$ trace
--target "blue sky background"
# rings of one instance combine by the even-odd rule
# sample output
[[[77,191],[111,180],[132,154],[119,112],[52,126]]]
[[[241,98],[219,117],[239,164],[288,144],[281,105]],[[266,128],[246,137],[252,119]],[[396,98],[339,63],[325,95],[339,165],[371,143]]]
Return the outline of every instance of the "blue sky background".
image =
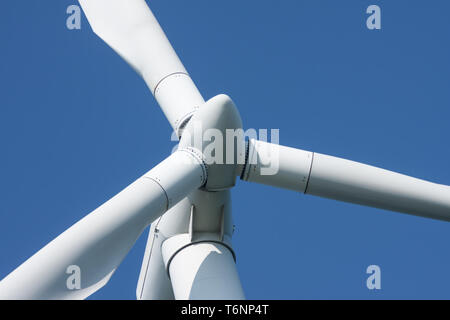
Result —
[[[281,144],[355,160],[436,182],[450,185],[450,1],[284,0],[280,1],[154,0],[149,4],[206,100],[219,93],[228,93],[239,108],[246,128],[279,128]],[[60,233],[121,190],[168,155],[173,147],[170,127],[145,84],[130,67],[92,32],[84,16],[81,31],[66,30],[66,8],[75,0],[31,1],[3,1],[0,25],[0,279],[5,276]],[[336,299],[450,298],[450,224],[437,221],[301,195],[294,192],[239,181],[232,193],[234,221],[237,227],[234,240],[238,268],[247,299]],[[90,298],[96,299],[133,299],[147,236],[146,230],[105,288]],[[373,3],[382,8],[382,30],[373,32],[366,28],[366,8]],[[372,264],[380,265],[382,274],[382,290],[374,292],[366,288],[366,267]]]

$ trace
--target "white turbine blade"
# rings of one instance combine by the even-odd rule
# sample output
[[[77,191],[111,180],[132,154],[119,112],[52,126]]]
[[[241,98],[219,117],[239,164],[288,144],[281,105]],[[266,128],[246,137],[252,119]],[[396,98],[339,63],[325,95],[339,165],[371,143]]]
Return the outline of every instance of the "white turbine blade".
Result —
[[[250,140],[248,148],[248,159],[241,179],[298,191],[317,196],[405,213],[442,220],[450,221],[450,186],[433,183],[375,167],[356,162],[329,156],[281,146],[260,141]]]
[[[152,223],[149,233],[138,282],[136,293],[137,300],[173,300],[174,296],[171,284],[167,274],[161,252],[161,245],[165,238],[162,234],[160,236],[158,229],[157,229],[162,217]],[[170,214],[170,211],[165,214]],[[178,205],[183,202],[182,200]]]
[[[188,232],[192,202],[186,197],[169,210],[161,217],[152,223],[149,234],[136,291],[136,296],[138,300],[174,300],[174,295],[171,283],[166,270],[161,251],[161,245],[167,238],[179,233],[183,233]]]
[[[205,102],[171,45],[156,19],[144,0],[79,0],[85,14],[94,32],[102,39],[136,70],[144,79],[157,100],[173,128],[179,133],[182,127],[197,108]]]
[[[192,191],[203,185],[206,179],[205,166],[196,156],[186,151],[177,151],[127,188],[71,227],[30,258],[0,282],[0,299],[84,299],[105,285],[145,227]]]

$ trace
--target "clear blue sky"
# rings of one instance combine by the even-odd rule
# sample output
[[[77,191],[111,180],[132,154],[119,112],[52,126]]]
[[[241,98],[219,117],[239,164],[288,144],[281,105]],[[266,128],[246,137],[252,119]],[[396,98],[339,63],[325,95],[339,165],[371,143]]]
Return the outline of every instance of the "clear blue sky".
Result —
[[[281,144],[355,160],[436,182],[450,185],[450,5],[449,1],[363,0],[319,1],[153,0],[151,7],[204,97],[209,98],[219,93],[229,94],[239,108],[246,128],[279,128]],[[0,20],[0,279],[60,233],[118,192],[168,155],[173,147],[170,127],[145,84],[130,67],[93,33],[84,17],[80,31],[70,31],[65,28],[66,8],[75,0],[31,1],[7,0],[2,3],[3,14]],[[233,192],[233,218],[237,227],[234,240],[238,269],[246,295],[249,299],[355,298],[359,299],[398,298],[450,298],[450,224],[442,222],[301,195],[294,192],[239,181]],[[146,230],[105,288],[94,295],[92,299],[133,299],[147,236]],[[366,8],[373,3],[382,8],[382,30],[370,32],[366,27]],[[382,289],[376,292],[366,289],[366,267],[372,264],[380,265],[382,274]]]

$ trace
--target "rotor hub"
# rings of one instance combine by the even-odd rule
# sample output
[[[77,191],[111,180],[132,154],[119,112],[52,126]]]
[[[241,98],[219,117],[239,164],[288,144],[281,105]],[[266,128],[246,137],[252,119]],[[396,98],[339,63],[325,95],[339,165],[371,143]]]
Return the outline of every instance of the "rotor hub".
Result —
[[[187,149],[201,156],[208,170],[208,177],[203,189],[210,191],[217,191],[227,189],[234,186],[238,170],[245,162],[245,150],[244,133],[242,127],[242,121],[238,110],[229,96],[221,94],[210,99],[196,111],[184,129],[178,149]]]

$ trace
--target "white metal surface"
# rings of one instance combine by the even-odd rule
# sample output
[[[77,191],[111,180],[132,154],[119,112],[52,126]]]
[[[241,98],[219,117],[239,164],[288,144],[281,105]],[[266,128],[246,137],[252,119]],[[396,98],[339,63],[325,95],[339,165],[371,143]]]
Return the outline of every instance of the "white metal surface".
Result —
[[[172,287],[166,270],[161,251],[161,245],[165,240],[178,234],[191,234],[190,241],[200,238],[205,239],[205,233],[210,240],[222,240],[227,242],[231,247],[231,239],[233,231],[233,227],[231,211],[231,199],[229,190],[217,192],[210,192],[199,190],[195,190],[152,224],[148,239],[136,293],[138,299],[147,299],[151,300],[172,299],[174,298]],[[223,238],[220,236],[223,232]]]
[[[190,193],[185,191],[187,190],[192,191],[205,184],[208,178],[208,174],[206,166],[198,155],[186,149],[179,149],[153,169],[142,176],[152,180],[162,187],[167,197],[168,202],[167,209],[170,208]],[[191,187],[195,185],[195,189]]]
[[[250,139],[248,143],[248,156],[247,163],[242,174],[242,179],[246,181],[254,182],[278,187],[297,191],[301,192],[305,192],[311,167],[312,159],[312,152],[305,151],[253,139]]]
[[[317,196],[395,211],[443,220],[450,220],[450,187],[403,175],[398,173],[352,161],[316,153],[276,145],[265,142],[250,140],[249,145],[249,155],[242,176],[243,180],[255,182],[298,191]],[[262,170],[271,166],[279,169],[274,175],[263,174]]]
[[[179,144],[179,148],[188,148],[195,151],[202,156],[208,167],[209,177],[204,189],[211,191],[218,191],[227,189],[233,187],[235,184],[237,168],[239,162],[244,162],[245,147],[243,139],[236,139],[230,140],[226,137],[230,136],[229,132],[235,132],[239,130],[243,135],[242,126],[242,121],[239,112],[230,97],[224,94],[220,94],[208,100],[203,106],[198,109],[185,128]]]
[[[161,252],[161,246],[163,241],[163,237],[159,236],[158,227],[162,217],[151,224],[145,251],[142,263],[136,290],[136,296],[137,300],[173,300],[174,296],[170,280],[167,274]]]
[[[445,185],[437,184],[364,164],[321,154],[315,152],[310,178],[306,192],[308,194],[369,206],[426,217],[450,221],[450,187]]]
[[[192,204],[192,208],[190,218],[188,231],[191,235],[191,241],[194,241],[199,238],[202,238],[204,234],[215,234],[214,239],[218,239],[221,241],[228,241],[229,245],[231,245],[231,239],[233,232],[233,227],[231,201],[231,196],[229,190],[214,192],[209,192],[201,190],[194,190],[188,197]]]
[[[162,243],[169,237],[179,233],[184,233],[188,232],[191,208],[191,201],[186,197],[154,222],[151,224],[145,251],[136,291],[136,296],[138,300],[169,300],[174,298],[171,282],[168,276],[162,256],[161,249]]]
[[[173,237],[164,242],[162,248],[163,257],[170,276],[176,300],[196,300],[200,299],[221,300],[225,299],[238,300],[245,299],[244,294],[236,268],[233,254],[229,247],[217,242],[213,242],[209,241],[192,243],[188,245],[183,245],[190,242],[190,234],[186,234]]]
[[[156,19],[144,0],[79,0],[85,14],[94,32],[102,39],[136,70],[144,79],[151,91],[155,96],[167,118],[174,129],[178,130],[181,122],[198,107],[204,102],[202,97],[171,45]]]
[[[106,284],[114,271],[131,248],[145,227],[193,190],[203,185],[205,181],[203,164],[199,162],[189,152],[176,152],[121,192],[67,230],[30,258],[0,282],[0,299],[80,299],[85,298]],[[67,286],[68,275],[67,271],[70,266],[76,266],[80,271],[81,289],[73,289]]]
[[[185,126],[187,122],[197,109],[205,103],[204,99],[200,94],[192,80],[187,74],[177,73],[167,77],[162,81],[161,81],[154,92],[154,96],[161,107],[166,117],[172,125],[176,133],[181,137],[183,127]]]

